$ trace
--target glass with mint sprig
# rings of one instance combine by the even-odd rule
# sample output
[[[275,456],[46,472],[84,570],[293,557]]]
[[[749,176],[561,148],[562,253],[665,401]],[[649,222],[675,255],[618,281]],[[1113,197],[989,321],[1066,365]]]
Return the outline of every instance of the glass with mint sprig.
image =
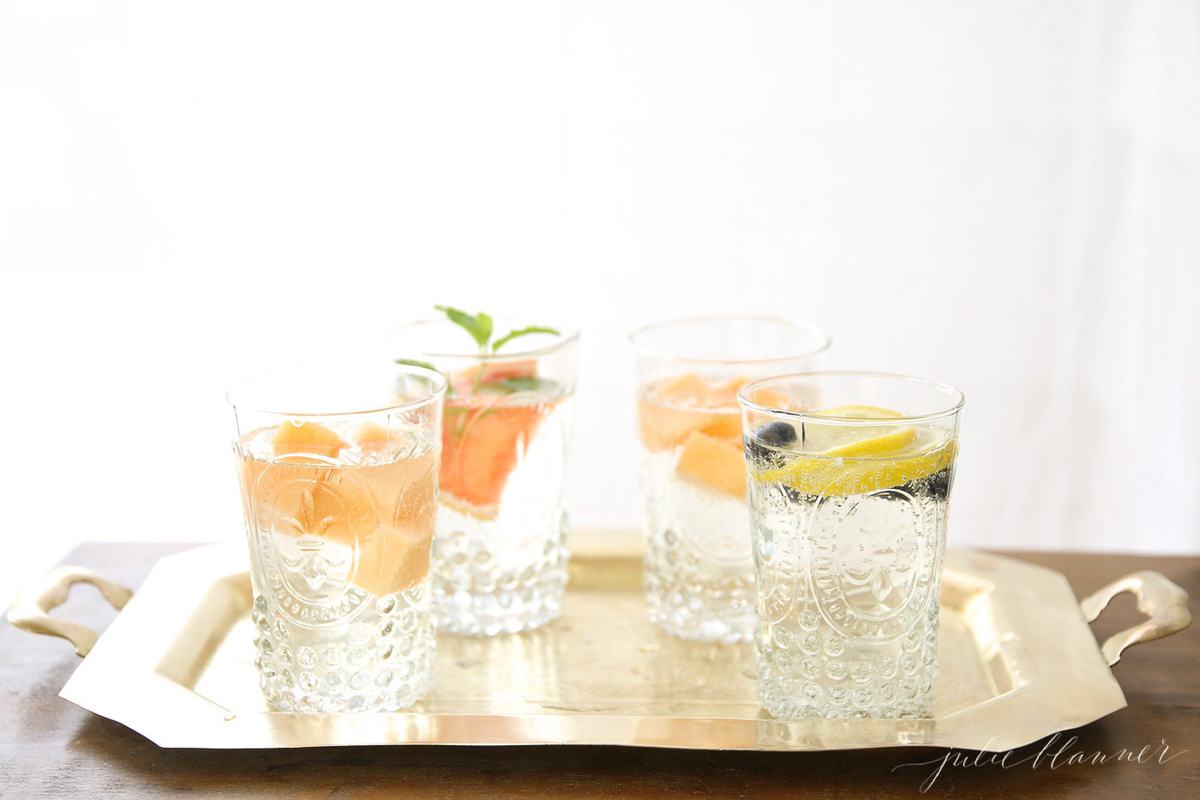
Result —
[[[495,356],[501,348],[518,339],[537,334],[561,336],[561,331],[553,327],[541,325],[528,325],[512,329],[493,341],[495,326],[493,317],[483,311],[472,314],[450,306],[434,305],[435,310],[442,312],[448,320],[466,332],[475,343],[478,349],[479,365],[472,383],[472,393],[483,391],[505,394],[526,391],[534,391],[552,388],[552,383],[534,376],[524,375],[510,375],[495,381],[484,382],[489,360]],[[418,366],[437,370],[431,362],[405,358],[396,358],[396,364]]]
[[[436,305],[442,317],[401,329],[402,363],[431,367],[445,373],[451,387],[444,401],[438,525],[434,551],[433,582],[440,630],[467,634],[486,635],[538,628],[558,615],[566,579],[563,492],[575,376],[575,332]]]

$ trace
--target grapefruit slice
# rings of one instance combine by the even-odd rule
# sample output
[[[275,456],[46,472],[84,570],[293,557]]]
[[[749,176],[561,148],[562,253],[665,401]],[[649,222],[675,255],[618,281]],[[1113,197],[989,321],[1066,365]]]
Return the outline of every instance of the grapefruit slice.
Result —
[[[391,439],[390,431],[380,424],[370,421],[366,421],[360,427],[357,433],[357,442],[364,451],[381,451],[386,449]]]
[[[380,501],[380,525],[360,531],[358,536],[359,560],[356,582],[360,587],[377,596],[413,587],[426,577],[429,571],[432,542],[436,518],[436,454],[428,453],[418,458],[399,460],[386,465],[355,470],[352,477],[345,470],[341,473],[366,486],[372,496]],[[347,491],[343,496],[352,497],[354,493]]]
[[[539,403],[511,404],[505,398],[477,397],[459,401],[452,397],[446,400],[442,437],[442,463],[440,477],[443,502],[485,520],[494,518],[498,512],[499,501],[510,474],[523,456],[541,421],[553,408],[553,404]]]
[[[693,431],[685,442],[676,467],[678,472],[718,491],[740,498],[745,495],[745,468],[742,448],[724,439],[708,435],[699,431]]]
[[[312,455],[336,458],[344,444],[336,432],[320,424],[309,422],[286,422],[277,426],[273,440],[273,448],[276,455]]]
[[[412,587],[427,575],[436,513],[435,453],[431,452],[417,458],[402,459],[387,464],[351,467],[299,461],[296,455],[274,462],[245,458],[242,467],[243,490],[251,520],[260,531],[314,541],[318,547],[332,546],[339,558],[356,555],[357,562],[352,579],[357,586],[378,597]]]
[[[537,360],[520,360],[516,361],[508,361],[488,362],[455,372],[448,377],[452,390],[448,395],[472,396],[481,385],[501,383],[514,378],[530,378],[537,377]]]
[[[493,382],[502,381],[509,378],[532,377],[537,376],[537,360],[527,360],[490,362],[484,365],[481,382]]]
[[[735,402],[724,396],[728,393],[712,385],[697,373],[686,373],[645,387],[639,399],[638,415],[641,438],[647,450],[654,452],[672,449],[684,443],[692,432],[701,431],[718,438],[740,438],[740,425]]]

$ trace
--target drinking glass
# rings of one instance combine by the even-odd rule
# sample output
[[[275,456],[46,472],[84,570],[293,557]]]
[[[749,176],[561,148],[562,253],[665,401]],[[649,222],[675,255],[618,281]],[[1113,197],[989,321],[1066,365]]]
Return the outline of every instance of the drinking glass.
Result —
[[[429,567],[435,520],[444,377],[431,370],[384,365],[308,367],[259,377],[230,392],[236,423],[236,451],[251,562],[252,609],[260,684],[271,709],[322,712],[402,709],[420,699],[431,682],[435,649]]]
[[[644,508],[646,601],[651,620],[669,633],[684,638],[732,643],[751,639],[754,626],[754,579],[745,495],[745,468],[742,456],[742,433],[735,393],[747,380],[794,371],[820,368],[830,342],[825,333],[814,325],[761,316],[696,317],[648,325],[630,335],[636,355],[641,462],[640,479]]]
[[[759,617],[756,644],[759,694],[763,705],[774,717],[905,718],[928,716],[935,681],[940,586],[949,496],[953,481],[962,393],[945,385],[915,378],[877,373],[827,372],[778,377],[746,385],[739,394],[744,430]]]
[[[449,378],[442,441],[439,507],[433,564],[433,587],[439,630],[471,635],[493,635],[537,628],[559,616],[567,578],[568,553],[565,542],[564,489],[575,380],[576,331],[526,335],[501,353],[483,353],[463,346],[471,342],[461,328],[445,319],[403,325],[388,342],[397,357],[427,361]],[[516,320],[497,318],[495,330],[514,330],[524,327]]]

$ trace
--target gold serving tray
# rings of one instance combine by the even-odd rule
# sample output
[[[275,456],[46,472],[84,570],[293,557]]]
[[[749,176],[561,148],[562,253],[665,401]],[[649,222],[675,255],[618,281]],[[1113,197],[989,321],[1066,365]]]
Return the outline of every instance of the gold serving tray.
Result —
[[[561,618],[541,630],[489,639],[440,635],[434,689],[417,707],[406,713],[313,715],[269,712],[259,691],[248,611],[251,595],[244,548],[233,544],[204,547],[162,559],[98,642],[90,631],[47,616],[75,581],[95,582],[118,607],[127,597],[120,588],[84,571],[66,568],[13,608],[9,618],[23,627],[70,638],[86,657],[60,693],[65,699],[129,727],[165,748],[258,748],[401,744],[511,745],[586,744],[737,750],[816,750],[920,745],[1003,751],[1093,721],[1125,706],[1124,697],[1109,668],[1126,645],[1164,635],[1187,625],[1186,594],[1157,573],[1141,573],[1118,581],[1080,605],[1061,573],[987,553],[949,552],[941,597],[940,673],[930,720],[784,721],[772,719],[758,706],[752,645],[727,646],[679,641],[648,623],[642,598],[640,539],[630,532],[594,531],[574,535],[570,583]],[[1106,657],[1087,626],[1115,593],[1134,590],[1151,621],[1110,640]]]

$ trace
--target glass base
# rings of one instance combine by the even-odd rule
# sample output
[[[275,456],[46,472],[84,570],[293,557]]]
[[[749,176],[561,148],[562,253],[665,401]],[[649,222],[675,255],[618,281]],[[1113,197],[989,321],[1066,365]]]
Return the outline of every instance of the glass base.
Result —
[[[262,690],[269,707],[275,711],[333,713],[355,711],[395,711],[408,708],[424,696],[432,682],[436,648],[428,585],[426,581],[417,587],[367,602],[353,621],[321,628],[306,627],[287,620],[265,595],[257,595],[250,615],[256,629],[256,660]]]
[[[437,596],[437,622],[439,631],[474,636],[492,636],[504,633],[516,633],[541,627],[559,617],[567,578],[565,568],[541,574],[532,590],[498,591],[487,593],[473,593],[466,591],[439,592]]]
[[[679,638],[728,644],[752,641],[755,630],[756,620],[752,582],[742,579],[723,580],[713,579],[684,583],[665,580],[651,569],[647,563],[645,579],[646,600],[650,621],[670,634]]]
[[[651,527],[647,537],[644,564],[644,583],[647,608],[651,622],[670,634],[679,638],[728,644],[752,641],[756,627],[755,586],[753,567],[749,560],[702,558],[690,541],[682,538],[671,528]]]
[[[818,705],[786,697],[776,697],[768,691],[760,693],[760,701],[771,716],[777,719],[920,719],[930,717],[930,703],[913,702],[865,708],[851,707],[849,700],[843,701],[843,706]]]
[[[646,597],[650,621],[669,634],[683,639],[732,644],[751,641],[754,633],[755,619],[753,612],[738,614],[731,613],[728,603],[712,606],[699,605],[695,607],[673,604],[663,600],[648,590]]]
[[[433,586],[435,614],[439,631],[476,636],[486,636],[530,630],[543,626],[559,616],[567,581],[567,564],[569,555],[561,527],[530,538],[532,546],[507,550],[492,543],[498,538],[456,529],[435,539]]]
[[[758,694],[763,707],[775,718],[886,719],[929,717],[937,674],[938,604],[931,603],[916,625],[900,638],[882,642],[852,638],[829,626],[816,608],[801,606],[793,616],[763,625],[757,639]]]
[[[781,719],[810,719],[814,718],[837,719],[916,719],[930,716],[937,668],[929,667],[921,675],[898,675],[890,680],[876,681],[864,676],[861,682],[848,678],[835,682],[826,678],[810,681],[794,677],[783,678],[768,667],[765,678],[760,679],[758,692],[761,703],[771,716]],[[837,669],[838,662],[832,661],[826,665],[831,669]],[[857,667],[866,662],[857,662]]]
[[[288,689],[275,684],[264,675],[259,679],[271,711],[313,713],[380,712],[395,712],[408,710],[426,694],[432,682],[432,667],[416,679],[403,682],[400,687],[381,690],[368,681],[366,691],[335,695],[307,692],[298,686]]]
[[[745,504],[740,499],[678,477],[678,453],[668,452],[644,454],[641,477],[645,511],[643,530],[646,536],[644,579],[649,620],[665,631],[678,638],[728,644],[751,641],[756,625],[754,568]]]

